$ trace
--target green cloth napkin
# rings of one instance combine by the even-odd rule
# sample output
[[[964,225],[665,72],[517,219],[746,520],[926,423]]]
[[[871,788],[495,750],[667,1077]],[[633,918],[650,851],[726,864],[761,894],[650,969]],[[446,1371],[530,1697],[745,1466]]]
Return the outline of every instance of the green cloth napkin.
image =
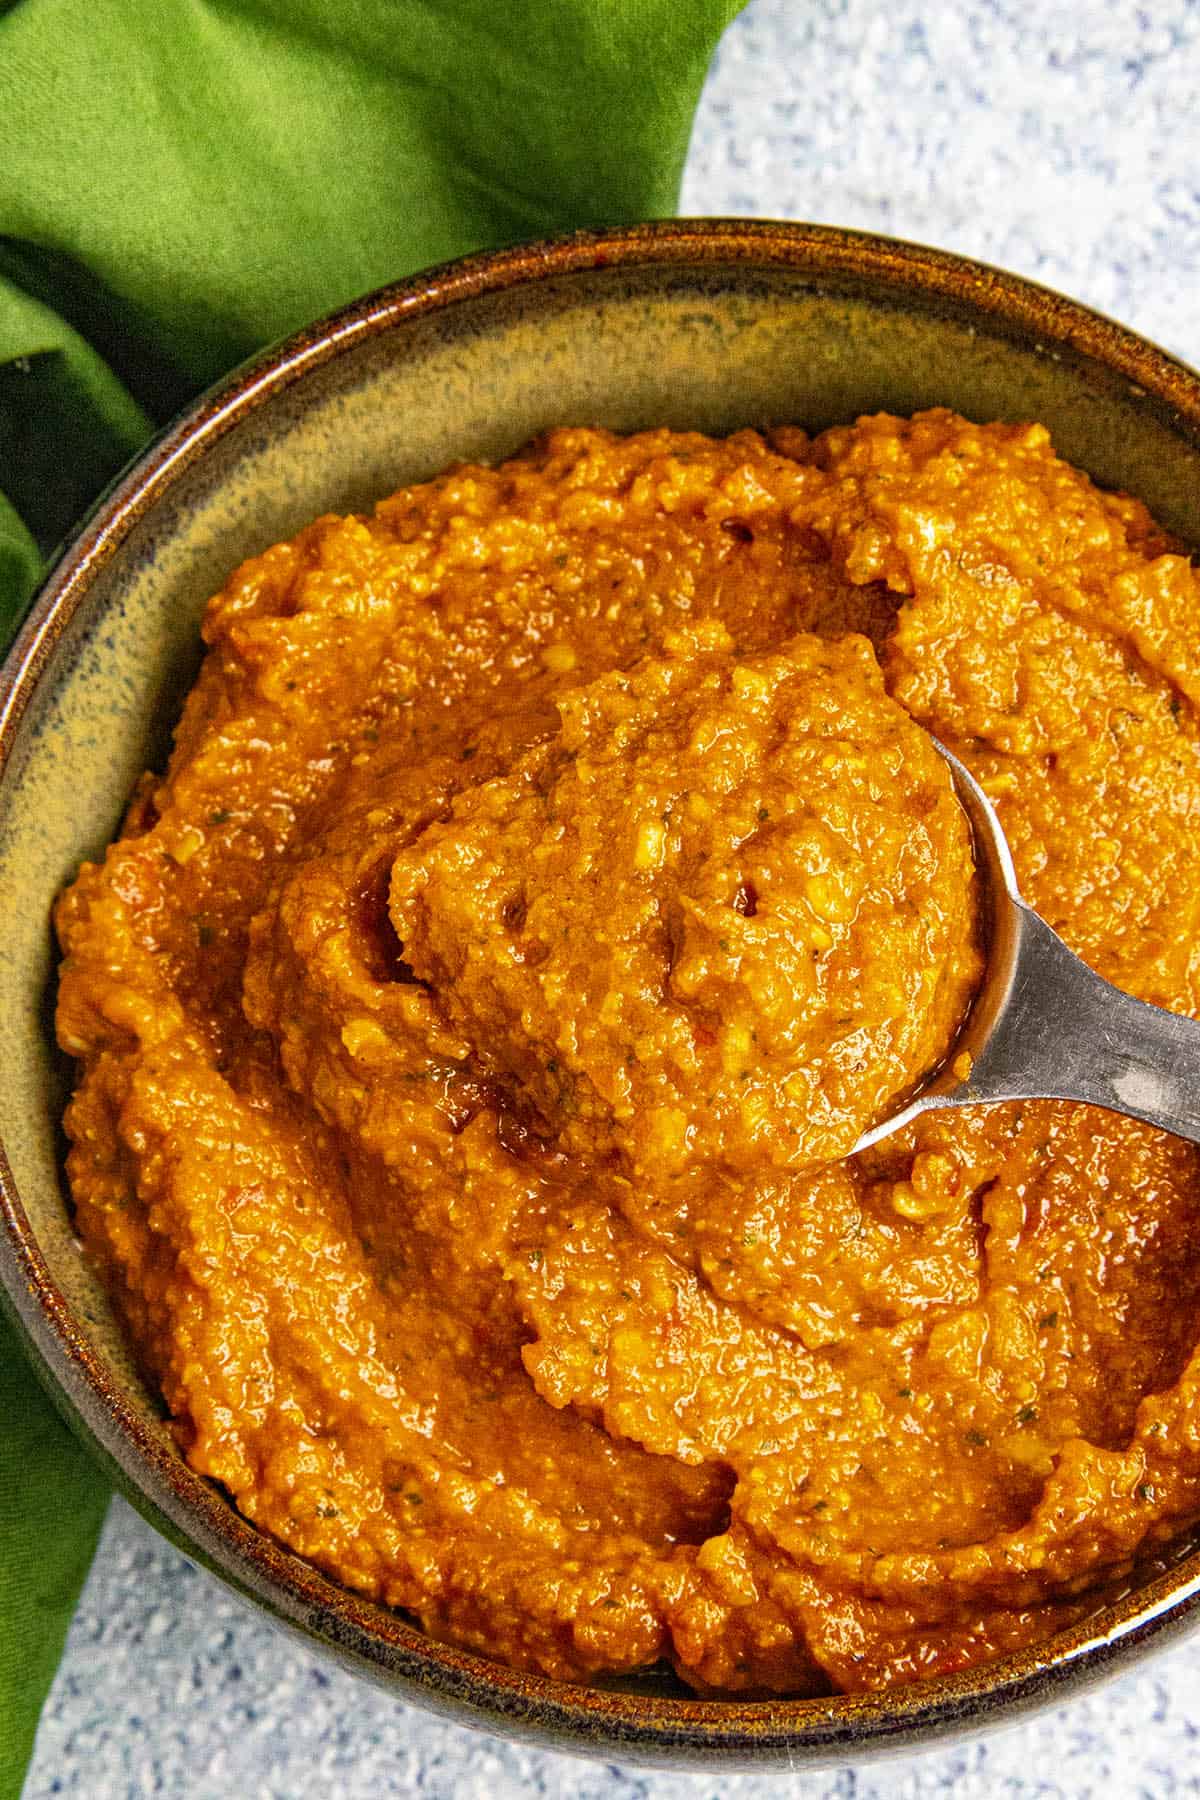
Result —
[[[119,466],[191,396],[253,350],[359,293],[427,264],[487,246],[582,226],[672,213],[696,102],[716,41],[744,0],[0,0],[0,647],[11,636],[48,554]],[[105,1487],[34,1387],[11,1331],[0,1321],[0,1800],[18,1795],[37,1720],[99,1527]]]

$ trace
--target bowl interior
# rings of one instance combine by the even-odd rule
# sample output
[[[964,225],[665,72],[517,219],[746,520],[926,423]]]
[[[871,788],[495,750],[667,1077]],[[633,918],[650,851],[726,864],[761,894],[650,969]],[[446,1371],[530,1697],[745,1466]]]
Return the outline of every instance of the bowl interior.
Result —
[[[50,999],[54,961],[48,914],[55,891],[112,836],[131,786],[144,767],[162,764],[179,704],[198,662],[197,620],[207,597],[239,561],[327,511],[366,507],[401,484],[432,475],[457,458],[497,459],[553,423],[603,424],[623,431],[661,423],[713,432],[786,421],[818,429],[868,411],[946,404],[980,419],[1039,419],[1050,427],[1058,450],[1108,484],[1130,488],[1185,539],[1200,544],[1200,459],[1192,432],[1158,396],[1075,348],[1051,320],[1041,340],[956,298],[804,260],[775,264],[764,254],[583,268],[464,297],[441,309],[385,305],[378,324],[326,345],[298,381],[274,379],[210,433],[203,455],[178,461],[157,498],[89,572],[83,600],[45,653],[45,666],[13,731],[0,793],[0,1109],[7,1158],[37,1245],[91,1350],[165,1454],[174,1455],[159,1410],[139,1379],[104,1297],[72,1237],[60,1180],[59,1119],[68,1072],[51,1046]]]

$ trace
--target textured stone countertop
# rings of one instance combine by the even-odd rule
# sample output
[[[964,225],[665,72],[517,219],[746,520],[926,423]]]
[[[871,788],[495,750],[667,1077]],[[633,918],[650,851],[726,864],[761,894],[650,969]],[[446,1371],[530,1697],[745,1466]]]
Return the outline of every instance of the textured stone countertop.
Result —
[[[1094,0],[1031,8],[1018,0],[754,0],[722,44],[699,114],[683,197],[684,212],[782,215],[870,228],[975,254],[1063,289],[1133,325],[1184,357],[1200,362],[1200,163],[1200,0],[1156,0],[1138,8]],[[119,1501],[114,1503],[40,1732],[24,1798],[242,1800],[347,1800],[410,1795],[436,1800],[560,1800],[760,1800],[790,1792],[812,1800],[930,1800],[936,1795],[1042,1800],[1200,1795],[1200,1638],[1144,1664],[1099,1692],[1005,1733],[911,1760],[795,1776],[656,1775],[519,1748],[427,1717],[320,1663],[187,1563]]]

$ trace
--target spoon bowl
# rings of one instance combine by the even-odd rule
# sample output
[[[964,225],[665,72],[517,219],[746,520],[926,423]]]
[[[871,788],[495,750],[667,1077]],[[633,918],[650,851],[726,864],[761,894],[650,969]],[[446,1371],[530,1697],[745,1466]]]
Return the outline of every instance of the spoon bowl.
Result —
[[[958,798],[970,822],[983,894],[985,969],[978,991],[949,1052],[921,1089],[902,1107],[861,1134],[854,1153],[878,1143],[932,1110],[1034,1099],[1062,1099],[1094,1105],[1144,1121],[1193,1142],[1200,1142],[1200,1023],[1132,997],[1097,975],[1021,897],[1009,845],[993,804],[969,770],[935,737],[932,742],[949,767]]]

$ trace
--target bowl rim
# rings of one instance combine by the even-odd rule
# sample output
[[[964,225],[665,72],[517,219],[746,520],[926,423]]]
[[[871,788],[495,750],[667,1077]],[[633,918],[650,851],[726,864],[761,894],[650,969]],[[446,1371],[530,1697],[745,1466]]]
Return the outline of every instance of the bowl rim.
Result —
[[[222,1491],[193,1473],[123,1397],[49,1272],[17,1193],[0,1123],[0,1296],[49,1395],[118,1488],[174,1544],[312,1643],[410,1701],[479,1728],[507,1731],[548,1747],[670,1766],[789,1767],[899,1751],[1012,1720],[1112,1674],[1134,1655],[1200,1624],[1200,1551],[1036,1649],[880,1694],[747,1701],[663,1697],[555,1681],[434,1640],[399,1616],[336,1585],[240,1517]],[[540,240],[440,264],[368,294],[249,359],[184,410],[110,485],[53,563],[0,670],[0,788],[26,708],[93,581],[137,524],[205,452],[260,404],[363,340],[485,295],[606,269],[755,269],[873,287],[899,303],[957,312],[1054,353],[1089,359],[1124,379],[1139,399],[1200,450],[1200,376],[1177,358],[1098,312],[1036,283],[950,252],[838,227],[768,220],[677,219]]]

